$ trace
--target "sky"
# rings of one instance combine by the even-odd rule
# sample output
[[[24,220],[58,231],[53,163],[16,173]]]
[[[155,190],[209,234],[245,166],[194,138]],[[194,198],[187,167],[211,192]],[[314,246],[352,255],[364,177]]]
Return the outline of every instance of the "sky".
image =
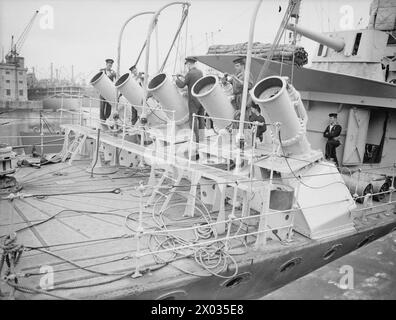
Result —
[[[10,48],[12,34],[17,40],[36,10],[40,10],[21,49],[20,55],[25,57],[25,64],[30,70],[34,66],[37,78],[47,78],[50,74],[50,63],[54,63],[54,69],[58,69],[61,77],[71,78],[71,66],[74,65],[74,74],[77,81],[83,78],[89,80],[100,68],[104,67],[104,59],[109,58],[116,60],[118,36],[123,23],[134,14],[145,11],[156,11],[171,0],[6,0],[0,0],[0,46],[6,55]],[[180,56],[206,54],[208,45],[247,42],[250,21],[258,0],[191,0],[188,18],[182,30],[179,45]],[[334,31],[349,28],[364,28],[368,25],[370,0],[302,0],[299,25],[321,32]],[[160,66],[170,46],[181,18],[181,5],[173,5],[164,10],[159,17],[158,28],[158,37],[153,32],[150,48],[150,73],[157,69],[157,61]],[[126,27],[122,41],[121,66],[121,73],[127,72],[129,67],[134,64],[146,37],[152,15],[143,15],[130,22]],[[273,42],[289,0],[263,0],[257,16],[254,40],[266,43]],[[176,46],[166,64],[166,71],[171,72],[182,69],[182,59],[176,59]],[[309,53],[314,49],[315,43],[303,38],[301,43]],[[137,67],[144,70],[144,54]],[[279,13],[279,6],[283,9]]]

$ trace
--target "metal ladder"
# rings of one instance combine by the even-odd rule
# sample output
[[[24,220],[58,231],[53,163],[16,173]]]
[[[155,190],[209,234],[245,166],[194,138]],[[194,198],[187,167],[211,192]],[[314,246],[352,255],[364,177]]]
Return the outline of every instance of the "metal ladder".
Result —
[[[82,133],[78,134],[71,144],[69,146],[68,137],[69,139],[70,130],[65,136],[65,140],[62,152],[62,162],[65,162],[69,157],[69,159],[68,163],[71,164],[77,155],[79,153],[87,138],[87,135]]]

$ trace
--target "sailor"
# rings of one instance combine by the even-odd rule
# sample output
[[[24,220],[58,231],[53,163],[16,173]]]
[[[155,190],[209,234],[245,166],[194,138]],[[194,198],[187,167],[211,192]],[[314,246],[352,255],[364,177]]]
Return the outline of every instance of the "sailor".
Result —
[[[266,131],[267,129],[264,118],[261,114],[261,111],[260,106],[253,102],[251,108],[251,114],[249,118],[249,121],[254,123],[257,127],[256,136],[256,141],[259,140],[259,142],[263,142],[263,135]]]
[[[104,121],[108,119],[111,114],[111,104],[106,101],[104,97],[100,96],[100,120]],[[112,82],[114,82],[116,77],[116,73],[112,68],[114,61],[113,59],[106,59],[105,61],[107,66],[99,71],[103,71],[109,78]]]
[[[240,110],[242,103],[242,96],[244,83],[245,67],[245,59],[243,56],[233,60],[235,71],[236,71],[235,75],[230,76],[226,75],[227,80],[232,84],[233,99],[232,102],[236,110]],[[253,86],[253,82],[250,74],[248,86],[249,91]],[[248,99],[247,106],[249,107],[251,100],[248,94]]]
[[[143,86],[143,82],[139,75],[136,65],[133,65],[133,66],[129,68],[129,70],[134,79],[136,80],[141,87]],[[136,108],[135,109],[132,105],[132,123],[133,125],[137,122],[138,118],[138,114]]]
[[[330,124],[327,126],[323,136],[328,139],[326,144],[325,151],[325,159],[334,161],[337,167],[339,166],[336,153],[336,148],[341,144],[338,138],[340,136],[342,129],[342,127],[338,124],[337,119],[337,114],[335,113],[330,113],[329,116],[329,120]]]
[[[192,88],[196,81],[203,77],[203,73],[196,66],[197,59],[193,57],[185,57],[185,64],[187,67],[188,71],[184,77],[180,74],[176,75],[175,84],[180,88],[184,88],[186,85],[188,89],[188,96],[189,118],[189,123],[191,129],[192,127],[192,121],[194,113],[198,115],[204,115],[204,108],[200,103],[197,98],[193,97],[192,92]],[[196,142],[199,143],[199,129],[202,129],[204,126],[204,119],[200,117],[195,119],[195,124],[193,128]]]

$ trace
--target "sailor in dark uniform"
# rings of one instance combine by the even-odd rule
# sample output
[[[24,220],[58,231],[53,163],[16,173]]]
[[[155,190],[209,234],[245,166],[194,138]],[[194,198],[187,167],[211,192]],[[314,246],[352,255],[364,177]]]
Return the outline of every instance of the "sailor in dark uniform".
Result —
[[[107,102],[106,102],[104,97],[100,96],[100,120],[104,121],[108,119],[111,114],[111,104]],[[105,60],[106,64],[106,68],[100,69],[100,71],[103,71],[109,78],[112,82],[114,82],[116,78],[116,73],[112,68],[114,61],[113,59],[107,59]]]
[[[191,129],[192,127],[192,116],[194,113],[198,115],[204,115],[204,109],[200,103],[197,98],[192,95],[192,88],[196,81],[203,77],[203,73],[196,66],[197,59],[188,56],[185,60],[185,64],[189,70],[184,77],[184,80],[182,75],[176,75],[176,79],[175,84],[180,88],[184,88],[186,85],[188,89],[188,96],[189,118],[189,123]],[[199,141],[199,128],[203,129],[204,118],[196,118],[195,120],[194,131],[195,137],[197,144]]]
[[[245,57],[240,57],[233,61],[236,73],[235,75],[230,76],[226,75],[227,80],[232,84],[233,95],[234,97],[232,102],[236,110],[240,110],[242,103],[242,96],[244,83],[245,67]],[[250,74],[248,85],[248,91],[253,87],[253,82]],[[248,99],[247,106],[250,107],[250,95],[248,95]]]
[[[342,128],[337,122],[337,114],[335,113],[330,113],[329,116],[330,123],[327,127],[323,135],[324,137],[328,139],[325,149],[325,159],[334,161],[337,167],[339,166],[336,153],[336,148],[341,144],[338,138],[341,134]]]

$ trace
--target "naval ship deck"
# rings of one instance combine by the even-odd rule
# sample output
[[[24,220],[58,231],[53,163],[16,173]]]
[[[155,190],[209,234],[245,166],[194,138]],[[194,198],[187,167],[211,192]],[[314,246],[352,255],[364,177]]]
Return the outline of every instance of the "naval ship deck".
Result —
[[[19,283],[14,286],[19,290],[12,293],[18,298],[117,298],[131,296],[139,296],[139,293],[157,290],[166,282],[177,282],[181,279],[212,276],[218,271],[223,272],[224,280],[236,273],[239,265],[243,264],[257,254],[253,248],[255,240],[254,235],[244,237],[244,242],[234,239],[229,241],[229,250],[226,255],[218,246],[221,242],[215,242],[214,246],[207,246],[205,250],[189,248],[171,250],[175,243],[182,244],[189,239],[192,243],[205,242],[214,237],[203,228],[199,237],[194,230],[172,231],[172,229],[184,228],[208,222],[204,219],[216,220],[216,213],[212,213],[208,216],[183,217],[186,199],[180,195],[174,196],[171,201],[172,210],[162,216],[154,215],[152,208],[144,208],[144,231],[164,230],[157,234],[142,236],[140,240],[140,255],[136,255],[138,239],[136,232],[138,228],[140,198],[137,188],[140,181],[148,182],[147,169],[120,167],[117,173],[111,175],[90,177],[90,173],[85,170],[90,165],[88,160],[74,161],[72,166],[66,163],[60,163],[44,166],[39,169],[29,167],[19,169],[15,176],[22,186],[23,196],[11,200],[0,200],[0,233],[2,237],[17,231],[17,243],[24,245],[24,250],[18,264]],[[55,290],[41,290],[40,285],[49,267],[53,268],[54,284]],[[284,249],[286,244],[282,242],[269,240],[261,255],[269,254]],[[221,252],[216,265],[207,265],[207,270],[195,262],[199,259],[213,258],[216,253]],[[235,223],[231,233],[239,232],[253,234],[258,225],[243,226]],[[313,241],[295,232],[289,248]],[[154,252],[160,248],[170,250],[157,254],[144,254],[150,252]],[[363,228],[364,224],[360,219],[355,226]],[[227,259],[231,267],[221,268]],[[227,215],[232,206],[226,205]],[[151,194],[147,192],[144,196],[145,200]],[[235,215],[240,217],[240,211],[236,210]],[[140,272],[143,276],[137,278]]]
[[[349,234],[314,241],[294,230],[293,235],[289,237],[293,219],[285,225],[262,228],[262,214],[248,209],[248,218],[240,206],[236,206],[232,195],[223,190],[219,208],[204,205],[200,198],[200,185],[196,184],[195,197],[191,202],[191,193],[196,173],[221,185],[235,186],[248,194],[250,185],[257,190],[266,186],[262,181],[247,182],[240,175],[179,157],[173,165],[190,171],[189,179],[179,178],[174,180],[162,165],[156,166],[153,172],[149,166],[118,166],[118,171],[113,174],[91,176],[92,153],[88,159],[77,160],[76,153],[71,152],[69,162],[53,163],[36,168],[29,166],[20,166],[14,176],[23,188],[20,193],[0,196],[0,236],[3,252],[2,268],[10,265],[4,259],[6,252],[12,261],[10,272],[18,278],[18,282],[13,278],[2,279],[0,294],[17,299],[104,299],[133,298],[166,299],[170,297],[185,298],[200,299],[207,293],[207,298],[235,298],[246,293],[246,297],[258,297],[351,251],[388,233],[396,224],[393,213],[394,203],[386,192],[383,199],[367,209],[367,203],[361,204],[353,211],[355,231]],[[99,140],[105,145],[163,161],[162,154],[103,132]],[[69,130],[95,140],[98,131],[84,126],[66,125]],[[282,278],[274,275],[288,270],[300,264],[302,269]],[[261,278],[253,283],[244,280],[257,276],[275,282],[265,288]],[[73,145],[66,136],[65,144],[66,150]],[[256,245],[261,235],[263,245]],[[278,212],[292,216],[293,212]],[[243,288],[237,286],[242,281]],[[301,257],[294,257],[297,252]]]
[[[174,259],[174,252],[139,257],[140,272],[145,274],[161,268],[166,273],[166,277],[160,273],[146,277],[131,279],[136,270],[136,251],[137,239],[135,235],[138,225],[140,198],[136,188],[141,180],[147,183],[148,175],[145,169],[120,168],[116,174],[90,177],[90,173],[85,170],[89,165],[89,161],[74,161],[73,167],[66,163],[53,164],[37,169],[29,167],[18,170],[16,177],[23,188],[24,197],[0,201],[0,235],[4,236],[17,231],[17,242],[24,245],[25,249],[18,265],[18,274],[22,276],[20,283],[24,298],[32,298],[29,293],[33,291],[22,287],[35,287],[36,298],[43,298],[39,284],[46,266],[52,267],[54,272],[55,287],[62,290],[63,298],[115,298],[139,292],[139,286],[157,288],[164,279],[175,279],[181,275],[192,274],[207,276],[212,274],[184,256],[191,256],[191,249],[186,251],[171,264],[165,263],[169,258]],[[205,223],[203,216],[182,217],[186,200],[180,196],[174,196],[170,205],[174,205],[172,211],[162,218],[168,230]],[[166,231],[154,236],[142,236],[140,252],[153,251],[160,247],[170,247],[171,243],[166,244]],[[144,208],[144,226],[145,231],[159,229],[159,216],[153,216],[151,208]],[[238,240],[230,240],[231,251],[236,251],[239,256],[248,251],[247,247]],[[176,232],[172,231],[173,236],[193,241],[196,237],[192,230]],[[303,236],[296,236],[294,241],[303,241]],[[253,232],[257,227],[249,225],[249,232]],[[251,236],[246,243],[253,243],[255,237]],[[208,241],[210,236],[202,237],[200,241]],[[211,219],[216,220],[216,213],[211,213]],[[99,286],[100,283],[107,283],[106,288]],[[226,206],[226,212],[230,211],[230,206]],[[44,295],[52,295],[51,290]],[[211,269],[214,272],[222,267]],[[240,227],[235,224],[234,229]],[[237,211],[236,217],[241,213]],[[269,242],[268,249],[272,247]],[[67,290],[72,287],[77,289]]]

